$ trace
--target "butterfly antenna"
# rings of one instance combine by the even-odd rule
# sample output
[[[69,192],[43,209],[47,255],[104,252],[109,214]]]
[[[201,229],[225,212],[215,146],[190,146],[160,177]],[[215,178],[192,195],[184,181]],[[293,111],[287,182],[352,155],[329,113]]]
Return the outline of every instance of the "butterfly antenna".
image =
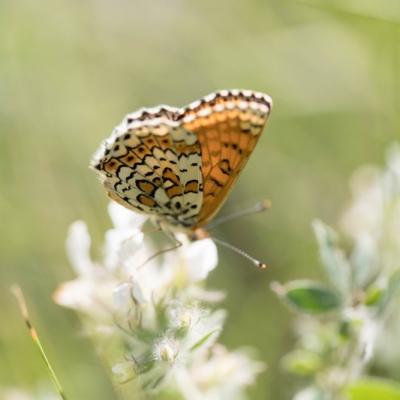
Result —
[[[22,316],[29,331],[30,336],[37,347],[44,361],[49,372],[53,382],[62,400],[68,400],[61,385],[49,360],[46,355],[46,354],[35,329],[31,323],[29,317],[29,315],[25,299],[22,291],[20,287],[15,285],[10,288],[12,293],[16,299]]]
[[[224,217],[222,217],[216,220],[208,226],[208,229],[212,229],[215,227],[225,223],[232,220],[243,217],[244,216],[255,214],[263,212],[268,209],[271,208],[271,202],[268,198],[264,200],[257,203],[253,206],[249,208],[235,212]]]
[[[268,265],[264,263],[249,255],[249,254],[242,250],[236,247],[231,244],[221,240],[212,236],[210,238],[217,243],[231,250],[245,258],[249,260],[260,269],[267,269]]]

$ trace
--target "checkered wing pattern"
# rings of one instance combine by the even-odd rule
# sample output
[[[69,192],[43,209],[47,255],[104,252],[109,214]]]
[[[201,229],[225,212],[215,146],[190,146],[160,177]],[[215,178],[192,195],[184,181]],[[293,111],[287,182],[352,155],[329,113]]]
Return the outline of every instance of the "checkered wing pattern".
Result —
[[[190,227],[196,224],[197,218],[202,202],[202,181],[200,147],[196,134],[187,130],[178,122],[171,118],[175,110],[168,107],[161,107],[156,109],[143,109],[136,113],[128,115],[108,140],[106,140],[93,158],[91,166],[98,172],[110,198],[130,209],[158,217],[172,225]]]

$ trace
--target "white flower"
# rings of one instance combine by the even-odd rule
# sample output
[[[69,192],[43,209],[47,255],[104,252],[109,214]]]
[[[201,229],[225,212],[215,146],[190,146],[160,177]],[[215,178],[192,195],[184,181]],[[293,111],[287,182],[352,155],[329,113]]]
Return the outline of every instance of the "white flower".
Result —
[[[116,282],[111,280],[79,278],[63,284],[56,290],[53,297],[56,303],[63,306],[81,311],[81,312],[99,314],[110,314],[110,305],[112,298],[112,292]]]
[[[220,302],[225,299],[226,296],[224,292],[220,291],[216,291],[206,290],[198,286],[190,286],[187,290],[186,292],[188,296],[203,302],[212,303],[216,303]]]
[[[113,288],[113,300],[115,305],[117,309],[127,309],[132,306],[132,299],[133,293],[132,289],[132,284],[125,282]]]
[[[203,309],[203,315],[198,319],[197,323],[193,324],[185,340],[185,345],[186,349],[193,351],[199,348],[202,351],[208,348],[214,344],[222,331],[223,326],[226,316],[226,312],[223,310],[217,310],[213,312],[207,312]]]
[[[380,234],[382,221],[384,213],[384,196],[381,184],[382,173],[377,169],[369,166],[358,169],[353,175],[351,179],[351,187],[353,198],[351,206],[345,213],[342,219],[342,225],[345,231],[355,239],[361,236],[369,235],[374,238]]]
[[[217,266],[218,260],[217,253],[217,249],[215,243],[210,239],[204,239],[192,243],[188,245],[183,249],[188,270],[188,278],[190,282],[195,282],[200,281],[206,279],[209,273]]]
[[[360,250],[356,255],[362,262],[366,261],[366,271],[374,268],[368,268],[368,264],[373,263],[375,267],[385,268],[391,270],[397,268],[400,255],[400,145],[392,145],[388,152],[386,169],[382,170],[372,167],[364,167],[355,172],[351,181],[353,197],[351,205],[342,218],[342,224],[344,229],[355,241],[356,250]]]
[[[141,229],[147,218],[147,217],[141,215],[128,210],[121,206],[113,202],[111,202],[108,209],[114,228],[107,231],[105,236],[104,261],[104,265],[109,269],[114,269],[118,267],[124,268],[122,267],[128,268],[131,258],[136,256],[143,242],[143,236]]]
[[[112,311],[115,304],[113,300],[113,291],[120,280],[118,274],[114,274],[113,270],[119,266],[123,267],[125,263],[138,251],[143,240],[143,236],[140,229],[146,218],[131,212],[127,213],[125,209],[118,205],[110,205],[109,210],[111,218],[116,227],[106,233],[104,265],[95,263],[91,260],[90,253],[91,242],[86,224],[82,221],[78,221],[72,224],[69,230],[66,247],[68,256],[74,269],[78,276],[77,278],[61,285],[54,294],[54,299],[58,304],[87,313],[103,314]],[[123,278],[128,279],[128,274]]]
[[[229,352],[221,345],[216,345],[211,348],[209,352],[200,352],[189,368],[181,368],[176,372],[175,377],[176,383],[186,400],[212,400],[229,399],[236,400],[245,398],[243,390],[246,386],[253,384],[257,375],[265,369],[264,364],[251,360],[243,351]]]
[[[343,316],[352,324],[353,328],[358,328],[359,332],[358,334],[360,346],[360,358],[363,363],[369,361],[372,357],[374,353],[375,344],[379,330],[378,327],[379,327],[378,322],[374,320],[367,308],[360,306],[356,308],[346,308],[343,312]]]
[[[179,344],[174,338],[165,336],[154,344],[153,351],[153,355],[154,359],[158,361],[165,362],[171,365],[175,363],[176,360],[179,353]]]
[[[115,278],[108,274],[106,270],[100,265],[93,262],[90,257],[90,237],[85,223],[81,221],[77,221],[71,225],[67,239],[67,248],[68,256],[78,276],[76,279],[64,283],[56,290],[53,297],[55,302],[66,307],[75,309],[83,312],[99,314],[109,313],[112,296],[112,290],[116,283]]]
[[[192,243],[186,243],[178,250],[167,253],[164,258],[158,257],[146,262],[156,251],[140,230],[148,217],[133,212],[115,203],[110,203],[109,211],[114,227],[106,232],[104,250],[104,259],[102,263],[96,263],[91,260],[90,249],[91,242],[86,224],[80,220],[71,225],[67,240],[67,250],[69,258],[78,276],[75,280],[66,283],[59,288],[55,295],[56,302],[67,307],[73,308],[86,312],[99,307],[112,309],[116,306],[121,306],[121,287],[127,288],[129,284],[132,288],[132,294],[138,303],[157,301],[174,285],[188,287],[193,283],[204,280],[207,276],[217,265],[217,252],[215,244],[210,239],[206,239]],[[124,285],[115,290],[114,296],[110,295],[110,287],[118,286],[118,281]],[[124,302],[125,306],[130,303]]]
[[[114,227],[105,233],[104,255],[101,261],[93,262],[90,256],[91,240],[86,226],[81,220],[71,225],[67,241],[67,249],[70,260],[77,274],[77,278],[61,285],[55,294],[56,303],[76,310],[91,318],[86,319],[87,327],[86,331],[92,334],[100,333],[105,340],[116,338],[121,342],[119,348],[127,349],[127,354],[121,354],[118,359],[126,358],[111,369],[121,383],[137,375],[141,375],[141,382],[146,382],[155,390],[162,390],[175,385],[187,394],[189,389],[177,384],[184,373],[192,375],[191,381],[198,399],[242,398],[243,387],[252,383],[256,374],[261,370],[260,364],[252,361],[242,353],[230,353],[216,344],[223,327],[226,314],[224,310],[211,311],[200,306],[199,302],[218,302],[224,297],[223,293],[207,291],[199,285],[218,264],[217,249],[211,238],[190,242],[186,237],[178,234],[178,238],[183,244],[180,248],[152,258],[157,250],[147,236],[143,235],[142,228],[147,218],[113,203],[108,208]],[[102,354],[107,353],[107,347],[101,346]]]
[[[174,329],[188,329],[198,323],[200,319],[204,316],[204,311],[196,305],[186,305],[179,302],[174,302],[168,307],[167,312],[168,314],[170,327]]]
[[[88,232],[87,225],[82,221],[76,221],[70,226],[67,238],[66,245],[67,254],[71,264],[78,276],[89,276],[92,274],[95,267],[90,257],[91,239]]]
[[[147,216],[137,213],[131,211],[120,205],[115,202],[110,202],[108,207],[108,211],[114,228],[123,230],[125,229],[136,230],[138,233],[148,218]]]

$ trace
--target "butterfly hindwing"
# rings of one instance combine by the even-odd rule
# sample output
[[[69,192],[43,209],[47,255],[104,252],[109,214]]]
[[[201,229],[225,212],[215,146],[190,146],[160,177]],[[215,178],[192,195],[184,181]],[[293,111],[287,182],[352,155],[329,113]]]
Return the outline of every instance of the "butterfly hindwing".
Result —
[[[162,116],[151,117],[140,119],[127,116],[121,125],[117,127],[113,135],[104,144],[92,161],[92,167],[99,172],[103,183],[110,197],[126,207],[138,211],[157,216],[173,224],[179,224],[183,226],[191,226],[195,224],[195,218],[201,208],[202,200],[202,181],[200,148],[196,134],[185,130],[180,124]]]

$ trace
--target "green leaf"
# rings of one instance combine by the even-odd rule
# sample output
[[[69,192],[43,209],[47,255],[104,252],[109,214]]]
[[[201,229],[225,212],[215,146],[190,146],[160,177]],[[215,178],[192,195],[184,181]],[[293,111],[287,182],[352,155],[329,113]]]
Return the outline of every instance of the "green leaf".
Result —
[[[339,327],[338,332],[340,336],[343,340],[347,340],[350,339],[353,329],[353,327],[349,320],[341,320],[339,324]]]
[[[348,261],[343,251],[337,246],[338,236],[333,229],[319,220],[315,220],[312,224],[319,246],[320,255],[322,263],[329,278],[332,283],[341,293],[345,295],[349,293],[351,284],[351,269]]]
[[[358,381],[355,383],[349,386],[348,390],[349,400],[400,400],[400,387],[399,383],[392,381],[383,379],[373,378],[367,378]]]
[[[367,290],[365,294],[365,302],[364,300],[365,305],[370,306],[370,307],[375,306],[380,303],[385,293],[385,289],[382,287],[375,285],[371,285]]]
[[[290,372],[299,375],[305,376],[314,374],[320,367],[322,363],[320,357],[315,353],[309,351],[303,350],[295,350],[285,355],[282,359],[282,364],[285,369]]]
[[[389,278],[388,285],[386,290],[379,305],[379,309],[378,312],[380,313],[384,312],[386,308],[397,293],[400,288],[400,271],[395,271]]]
[[[340,307],[341,301],[336,293],[320,283],[306,280],[290,281],[285,286],[275,282],[270,287],[290,306],[296,310],[301,312],[314,314],[330,312]]]
[[[194,351],[196,350],[208,341],[209,338],[215,333],[219,332],[219,330],[217,329],[215,329],[205,335],[193,345],[190,349],[190,351]]]

